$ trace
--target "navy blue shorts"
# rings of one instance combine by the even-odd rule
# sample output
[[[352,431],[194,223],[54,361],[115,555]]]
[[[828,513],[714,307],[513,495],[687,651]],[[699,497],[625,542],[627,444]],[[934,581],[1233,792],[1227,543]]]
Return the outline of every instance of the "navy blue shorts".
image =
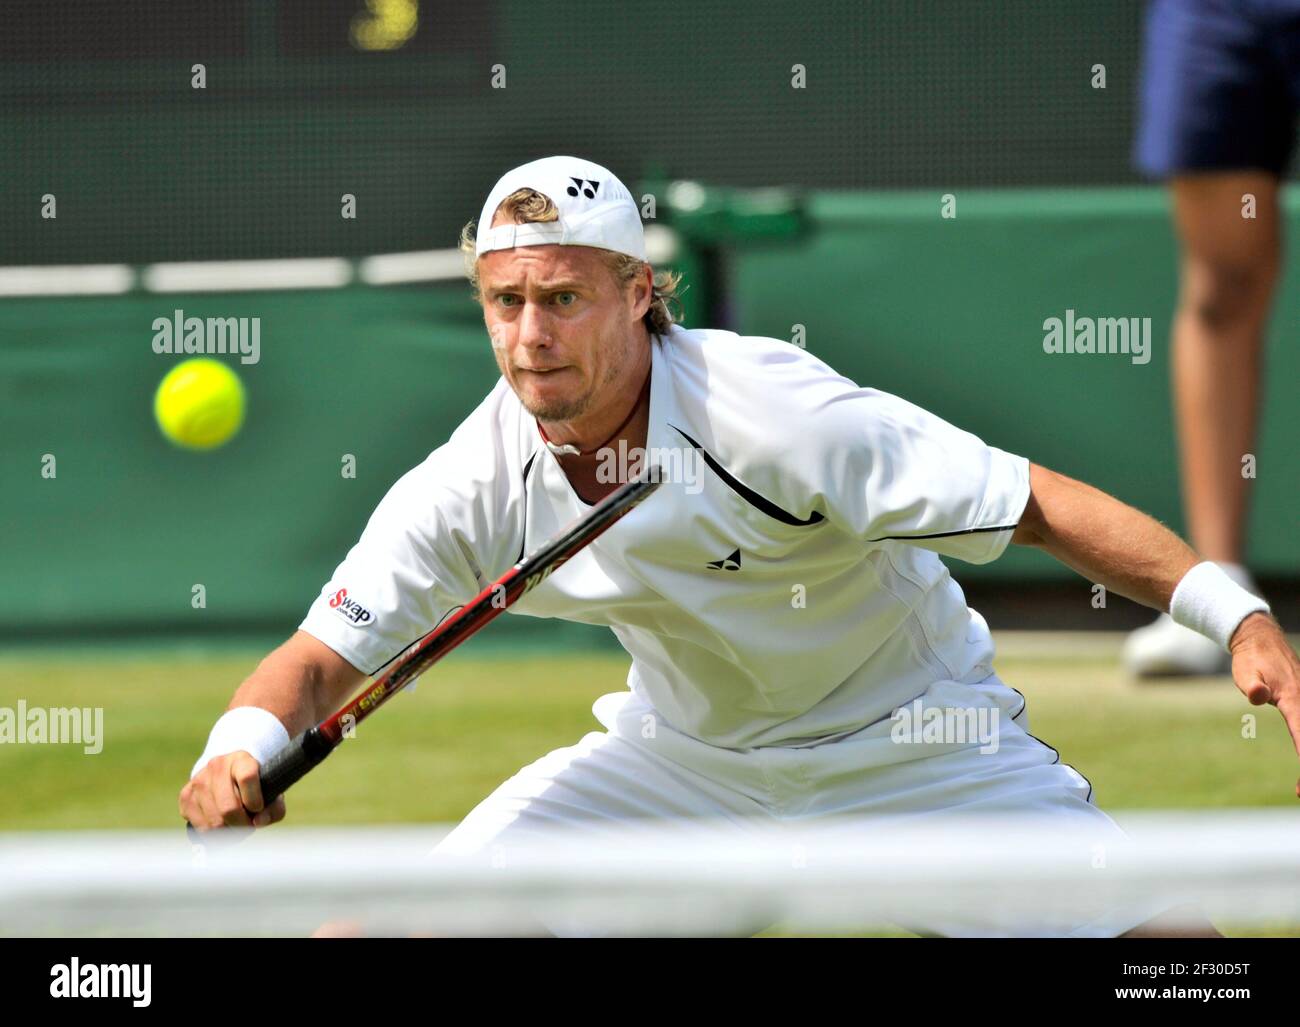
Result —
[[[1295,140],[1297,111],[1300,107],[1300,0],[1151,0],[1147,13],[1136,161],[1141,172],[1164,179],[1180,172],[1261,169],[1282,176],[1286,173]]]

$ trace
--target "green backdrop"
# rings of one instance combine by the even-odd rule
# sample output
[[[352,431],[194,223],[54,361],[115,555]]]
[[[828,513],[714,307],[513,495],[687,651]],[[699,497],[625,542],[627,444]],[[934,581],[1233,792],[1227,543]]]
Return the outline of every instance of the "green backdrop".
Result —
[[[799,247],[745,251],[733,272],[732,291],[741,331],[791,339],[791,324],[805,324],[808,348],[858,382],[900,394],[998,446],[1112,492],[1183,532],[1169,384],[1169,328],[1176,295],[1176,255],[1165,192],[1153,188],[1093,190],[956,192],[956,218],[940,218],[941,193],[819,194],[810,199],[815,232]],[[1300,494],[1300,414],[1294,398],[1300,378],[1300,267],[1291,261],[1278,288],[1268,347],[1247,557],[1257,575],[1300,576],[1297,505]],[[1067,309],[1092,317],[1151,317],[1152,358],[1142,366],[1121,355],[1048,354],[1043,351],[1044,319],[1065,316]],[[1071,573],[1045,555],[1017,547],[991,566],[960,569],[959,578],[1067,578]],[[1300,233],[1300,197],[1292,191],[1285,203],[1288,237]]]
[[[0,631],[9,636],[126,631],[290,630],[392,482],[443,440],[494,383],[496,371],[475,305],[458,285],[311,292],[8,300],[0,303],[0,479],[3,483],[4,590],[0,592]],[[793,323],[806,325],[808,348],[857,381],[901,394],[1002,447],[1096,484],[1179,526],[1169,401],[1167,331],[1175,284],[1174,256],[1163,195],[1154,189],[1082,192],[958,193],[956,220],[939,218],[939,193],[821,194],[810,197],[814,233],[801,243],[746,250],[732,261],[731,288],[740,330],[789,338]],[[160,438],[151,418],[151,392],[177,358],[153,354],[151,322],[178,307],[195,316],[261,316],[261,362],[238,369],[250,395],[248,423],[233,443],[208,455],[179,452]],[[1256,570],[1275,575],[1300,574],[1295,536],[1300,427],[1293,396],[1298,374],[1296,272],[1290,270],[1274,318],[1250,555]],[[1143,367],[1122,356],[1044,355],[1042,321],[1069,308],[1091,316],[1151,316],[1155,357]],[[1063,579],[1071,573],[1036,553],[1016,550],[986,568],[953,565],[962,580]],[[191,609],[191,585],[206,585],[207,609]],[[41,478],[43,454],[57,457],[57,478]],[[341,457],[357,458],[356,479],[340,477]],[[1287,207],[1291,231],[1300,226],[1300,205]]]

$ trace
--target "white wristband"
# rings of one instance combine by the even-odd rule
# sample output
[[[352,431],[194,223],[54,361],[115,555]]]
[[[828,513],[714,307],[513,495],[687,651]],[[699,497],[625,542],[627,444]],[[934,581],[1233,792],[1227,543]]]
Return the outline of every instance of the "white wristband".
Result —
[[[1254,612],[1271,612],[1266,602],[1234,582],[1224,570],[1211,561],[1204,561],[1191,568],[1177,585],[1171,600],[1170,615],[1176,623],[1196,631],[1213,640],[1226,650],[1237,627],[1245,617]]]
[[[290,741],[286,728],[275,715],[260,707],[244,706],[227,711],[216,723],[211,732],[204,752],[192,769],[191,778],[195,776],[215,757],[238,751],[248,751],[261,765]]]

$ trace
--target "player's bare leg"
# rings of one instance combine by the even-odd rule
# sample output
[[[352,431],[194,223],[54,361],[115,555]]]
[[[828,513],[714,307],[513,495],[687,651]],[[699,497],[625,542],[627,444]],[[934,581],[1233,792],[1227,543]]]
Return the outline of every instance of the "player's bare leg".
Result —
[[[1243,457],[1254,451],[1263,340],[1280,263],[1281,239],[1278,180],[1269,172],[1251,171],[1181,176],[1172,181],[1175,223],[1181,247],[1180,294],[1173,326],[1172,382],[1179,443],[1182,490],[1191,539],[1198,553],[1223,565],[1244,587],[1253,587],[1241,564],[1250,478],[1243,476]],[[1227,671],[1227,654],[1165,617],[1132,635],[1124,656],[1129,669],[1137,674],[1221,673]]]
[[[1200,555],[1217,562],[1241,563],[1249,481],[1242,473],[1242,457],[1254,449],[1263,337],[1279,269],[1281,241],[1278,180],[1266,171],[1182,177],[1173,182],[1176,226],[1183,250],[1179,304],[1174,322],[1173,383],[1180,447],[1182,487],[1191,540]],[[1255,218],[1243,217],[1246,196],[1254,196]]]

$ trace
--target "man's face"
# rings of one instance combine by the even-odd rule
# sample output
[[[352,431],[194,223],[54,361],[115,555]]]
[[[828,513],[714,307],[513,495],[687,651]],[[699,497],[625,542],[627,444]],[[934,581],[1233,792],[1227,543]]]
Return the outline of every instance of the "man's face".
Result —
[[[540,245],[488,252],[479,259],[479,277],[486,321],[498,366],[525,408],[541,421],[571,421],[600,406],[603,397],[617,390],[621,373],[635,365],[631,358],[638,338],[635,328],[649,302],[640,302],[637,281],[621,289],[608,265],[606,252],[583,246]]]

